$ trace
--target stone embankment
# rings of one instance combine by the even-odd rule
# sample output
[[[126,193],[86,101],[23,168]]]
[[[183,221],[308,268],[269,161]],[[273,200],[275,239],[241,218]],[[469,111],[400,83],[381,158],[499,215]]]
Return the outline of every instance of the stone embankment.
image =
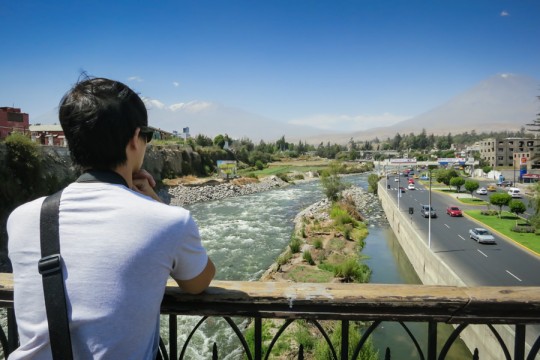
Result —
[[[182,206],[200,202],[212,201],[232,197],[246,195],[282,187],[290,185],[276,176],[269,176],[258,182],[250,183],[243,185],[238,185],[231,182],[223,183],[212,185],[190,186],[180,185],[163,189],[159,194],[162,199],[166,202],[176,206]]]
[[[351,197],[355,204],[356,208],[369,226],[387,225],[388,224],[386,216],[377,196],[377,195],[372,194],[359,187],[352,187],[342,192],[343,198]],[[327,198],[315,203],[298,213],[295,218],[295,222],[296,224],[300,223],[303,217],[315,218],[321,220],[329,220],[329,211],[331,203]]]

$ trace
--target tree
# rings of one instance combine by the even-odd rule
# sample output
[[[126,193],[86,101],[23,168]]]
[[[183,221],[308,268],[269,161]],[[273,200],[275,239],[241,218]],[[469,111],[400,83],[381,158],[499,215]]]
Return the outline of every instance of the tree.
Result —
[[[450,185],[450,180],[455,177],[459,176],[457,172],[453,169],[441,169],[437,171],[436,176],[436,180],[443,183],[448,186]]]
[[[510,212],[514,213],[517,217],[518,216],[522,214],[526,211],[526,205],[521,201],[516,199],[512,199],[509,203],[509,206]]]
[[[375,174],[370,174],[368,177],[368,182],[369,186],[368,187],[368,191],[374,194],[377,194],[379,177]]]
[[[465,189],[471,194],[471,199],[473,196],[473,192],[479,188],[479,182],[471,180],[467,180],[464,185]]]
[[[339,177],[339,172],[341,167],[338,162],[332,162],[328,168],[322,172],[321,179],[321,183],[324,189],[324,193],[330,201],[334,202],[340,199],[341,193],[346,187]]]
[[[454,177],[450,179],[450,185],[456,187],[456,191],[459,193],[460,191],[461,185],[462,187],[466,180],[461,177],[459,175],[458,177]]]
[[[492,167],[490,166],[484,166],[483,168],[482,166],[482,171],[487,175],[492,169]]]
[[[511,195],[510,195],[506,193],[497,193],[492,195],[491,195],[489,199],[491,204],[499,207],[499,217],[501,217],[502,209],[502,207],[508,205],[509,203],[512,199]]]
[[[219,134],[214,138],[213,143],[214,145],[218,146],[223,149],[223,148],[225,144],[225,139],[223,135]]]

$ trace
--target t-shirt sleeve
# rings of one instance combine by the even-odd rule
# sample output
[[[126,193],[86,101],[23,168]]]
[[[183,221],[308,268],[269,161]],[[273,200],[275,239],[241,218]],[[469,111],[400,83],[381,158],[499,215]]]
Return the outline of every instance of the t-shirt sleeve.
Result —
[[[200,274],[206,267],[208,260],[208,256],[206,250],[202,245],[198,227],[193,219],[190,215],[185,224],[185,227],[180,234],[178,234],[179,237],[176,249],[171,275],[174,279],[181,280],[191,280]]]

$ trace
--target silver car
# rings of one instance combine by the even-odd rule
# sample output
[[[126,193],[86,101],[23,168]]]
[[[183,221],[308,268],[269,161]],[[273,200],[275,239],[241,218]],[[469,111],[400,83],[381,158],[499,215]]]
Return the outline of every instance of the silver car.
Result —
[[[469,230],[469,232],[470,238],[478,242],[479,243],[492,244],[496,244],[495,239],[491,233],[487,230],[483,228],[474,228]]]

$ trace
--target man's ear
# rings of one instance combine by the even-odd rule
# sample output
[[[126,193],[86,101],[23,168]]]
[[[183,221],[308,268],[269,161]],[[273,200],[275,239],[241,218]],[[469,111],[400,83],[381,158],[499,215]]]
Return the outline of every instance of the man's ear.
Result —
[[[130,139],[128,143],[128,147],[132,147],[134,149],[138,149],[138,147],[142,146],[141,143],[142,143],[140,137],[139,138],[140,132],[140,128],[136,128],[136,129],[133,136]]]

